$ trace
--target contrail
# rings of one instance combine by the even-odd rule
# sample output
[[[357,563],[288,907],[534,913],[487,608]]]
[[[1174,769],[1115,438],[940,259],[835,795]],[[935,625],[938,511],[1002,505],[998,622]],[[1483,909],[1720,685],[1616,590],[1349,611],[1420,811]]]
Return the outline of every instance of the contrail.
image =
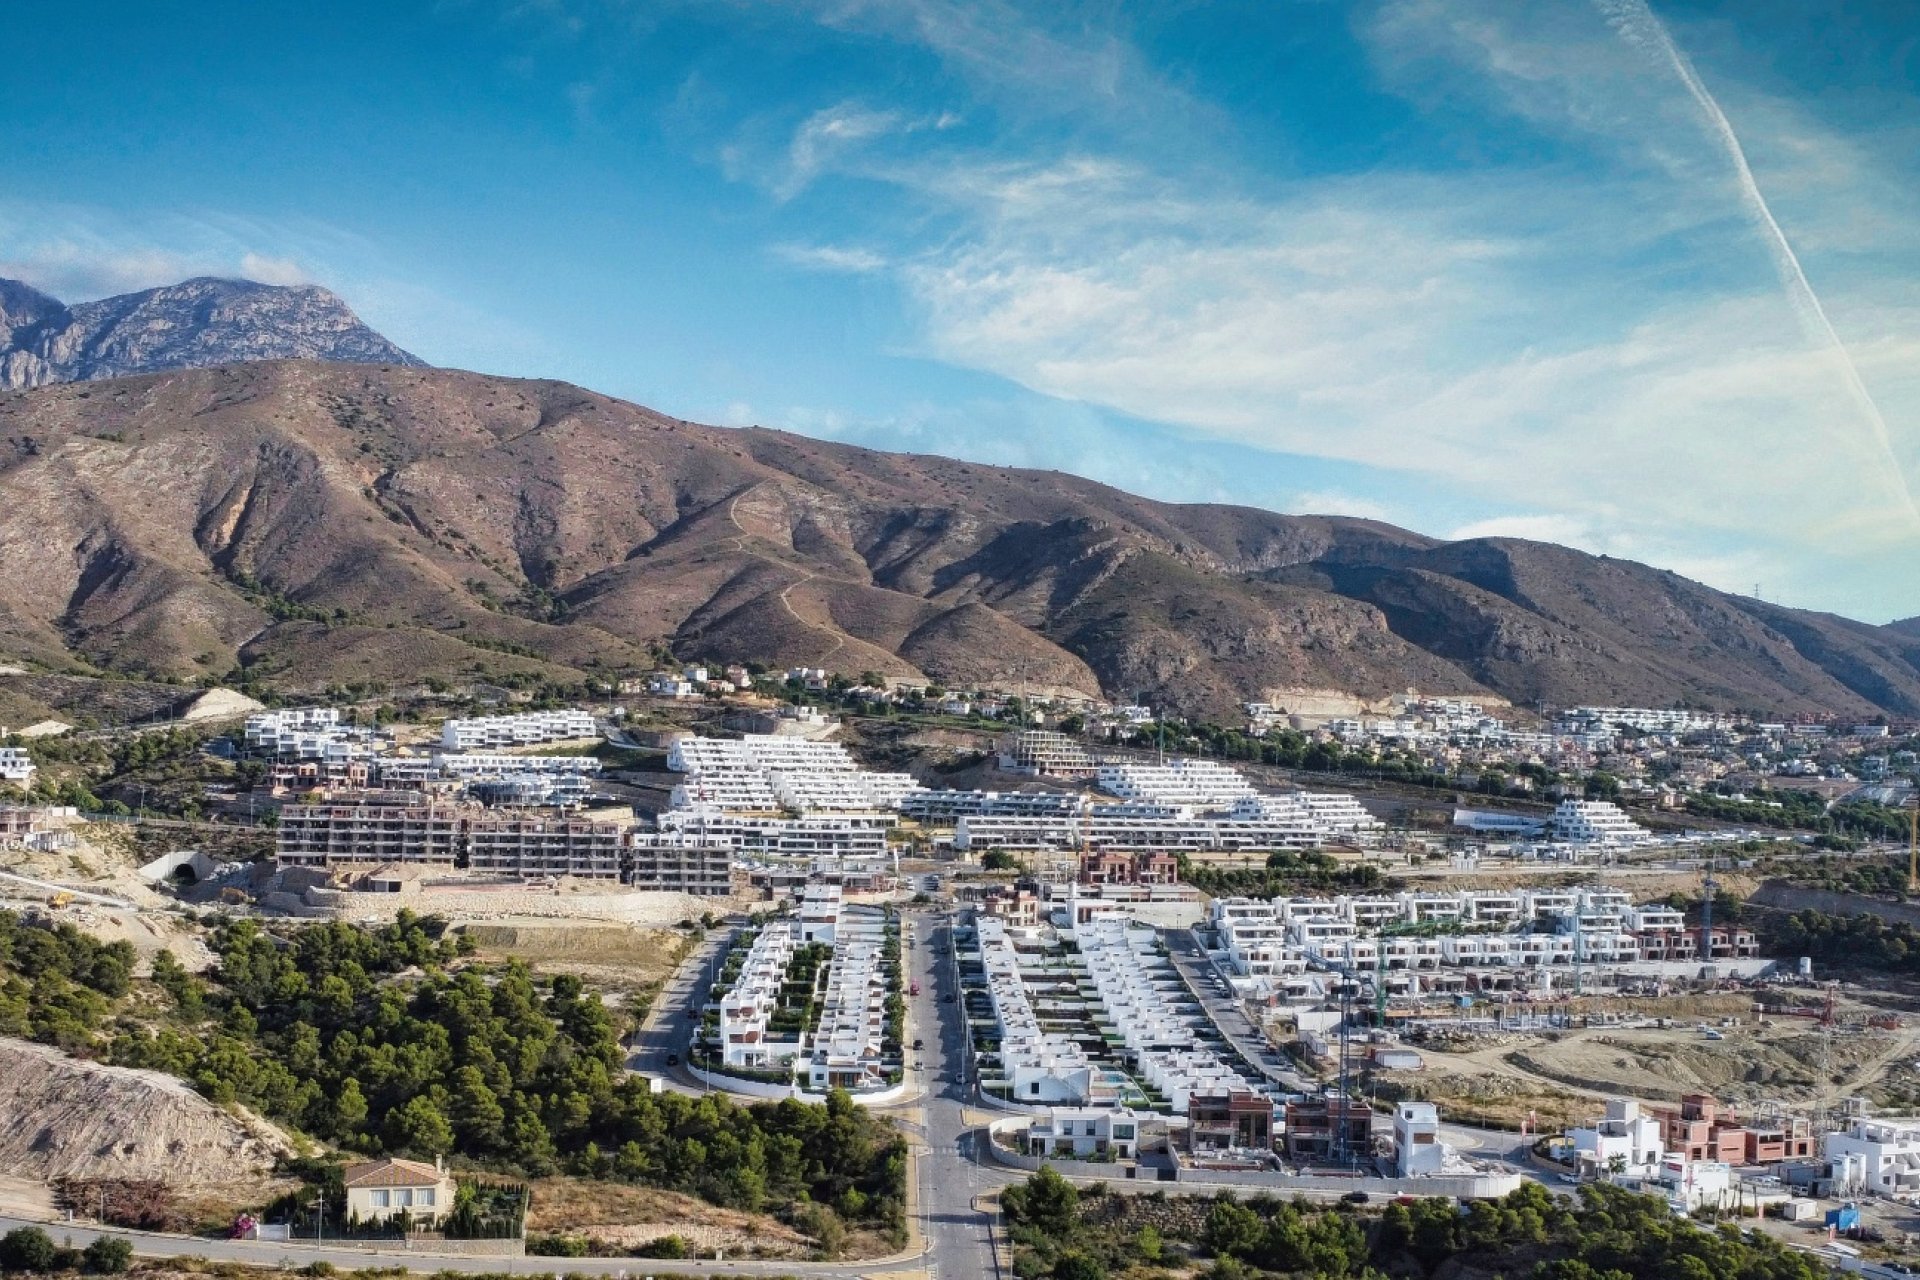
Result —
[[[1920,507],[1906,482],[1887,423],[1809,281],[1798,258],[1760,190],[1738,138],[1727,117],[1646,0],[1594,0],[1601,13],[1622,37],[1666,60],[1703,113],[1734,170],[1744,201],[1763,235],[1792,305],[1811,334],[1825,343],[1836,358],[1851,397],[1867,421],[1887,464],[1886,471],[1915,524],[1920,527]]]

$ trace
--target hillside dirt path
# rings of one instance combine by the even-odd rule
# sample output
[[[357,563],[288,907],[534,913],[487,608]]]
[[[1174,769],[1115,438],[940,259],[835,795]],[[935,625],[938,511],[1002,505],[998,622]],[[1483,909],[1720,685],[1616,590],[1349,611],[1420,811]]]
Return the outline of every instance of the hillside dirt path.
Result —
[[[845,640],[843,635],[825,625],[802,617],[793,606],[789,597],[790,591],[816,580],[817,575],[809,572],[802,578],[788,585],[778,595],[778,600],[792,618],[802,626],[829,634],[833,642],[824,655],[814,661],[821,666],[844,646]]]

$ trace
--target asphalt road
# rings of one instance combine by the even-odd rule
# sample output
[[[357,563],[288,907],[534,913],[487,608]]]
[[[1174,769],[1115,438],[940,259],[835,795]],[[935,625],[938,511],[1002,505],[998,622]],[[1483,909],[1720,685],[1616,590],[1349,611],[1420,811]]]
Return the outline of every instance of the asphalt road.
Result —
[[[689,1009],[698,1010],[704,1003],[739,927],[730,925],[712,930],[683,961],[657,994],[646,1018],[630,1044],[629,1069],[663,1080],[667,1089],[680,1092],[698,1093],[704,1090],[684,1069],[697,1019],[688,1015]],[[668,1065],[668,1057],[678,1057],[679,1065]]]
[[[952,931],[946,917],[930,912],[909,912],[915,945],[906,952],[908,979],[919,982],[920,996],[909,999],[909,1045],[916,1037],[924,1041],[921,1051],[908,1050],[909,1070],[917,1060],[927,1089],[918,1106],[918,1135],[925,1145],[917,1161],[918,1209],[928,1248],[922,1264],[935,1279],[966,1280],[996,1275],[987,1217],[974,1209],[974,1198],[1011,1182],[1011,1176],[998,1168],[984,1167],[976,1159],[965,1113],[970,1093],[967,1075],[970,1057],[954,967],[948,957]],[[912,1133],[916,1124],[910,1115],[903,1118]],[[943,1002],[950,994],[956,1003]]]

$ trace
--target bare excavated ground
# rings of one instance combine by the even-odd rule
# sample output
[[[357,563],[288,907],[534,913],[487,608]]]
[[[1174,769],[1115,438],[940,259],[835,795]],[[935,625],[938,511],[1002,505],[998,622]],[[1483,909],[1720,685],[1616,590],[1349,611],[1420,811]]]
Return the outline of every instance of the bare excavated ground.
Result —
[[[669,1235],[678,1235],[702,1254],[723,1248],[730,1257],[755,1253],[766,1257],[798,1258],[811,1252],[810,1240],[771,1216],[721,1208],[689,1195],[620,1183],[561,1177],[535,1181],[526,1225],[530,1234],[560,1234],[584,1236],[631,1249]]]
[[[457,927],[474,941],[479,957],[491,959],[519,958],[536,972],[575,974],[602,992],[610,1005],[635,1007],[661,985],[691,948],[697,935],[692,930],[560,921],[527,921],[498,923],[466,923]]]
[[[291,1150],[290,1140],[273,1125],[238,1108],[218,1108],[175,1077],[70,1058],[55,1049],[18,1040],[0,1039],[0,1167],[13,1177],[45,1181],[58,1177],[152,1179],[204,1193],[218,1188],[248,1193],[266,1186],[278,1156]]]
[[[1671,1027],[1605,1027],[1458,1040],[1441,1047],[1423,1046],[1426,1070],[1382,1076],[1395,1088],[1434,1102],[1464,1123],[1516,1124],[1531,1113],[1539,1130],[1588,1118],[1606,1098],[1625,1097],[1667,1105],[1690,1093],[1706,1093],[1746,1109],[1780,1106],[1811,1112],[1857,1094],[1898,1101],[1920,1097],[1920,1027],[1910,1018],[1897,1028],[1877,1029],[1864,1025],[1871,1006],[1848,1001],[1838,1005],[1838,1024],[1828,1032],[1814,1020],[1773,1012],[1757,1018],[1746,995],[1718,994],[1675,998],[1649,1010],[1675,1019]],[[1707,1024],[1722,1039],[1711,1039],[1698,1025]]]

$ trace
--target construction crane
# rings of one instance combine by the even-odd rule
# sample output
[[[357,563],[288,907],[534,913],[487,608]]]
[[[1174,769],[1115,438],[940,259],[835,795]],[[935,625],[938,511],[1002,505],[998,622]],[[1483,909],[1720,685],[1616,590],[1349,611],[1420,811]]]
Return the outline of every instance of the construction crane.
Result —
[[[1700,960],[1711,967],[1713,956],[1712,914],[1714,893],[1719,883],[1713,878],[1714,859],[1710,854],[1706,860],[1705,873],[1703,880],[1702,922],[1700,941]]]

